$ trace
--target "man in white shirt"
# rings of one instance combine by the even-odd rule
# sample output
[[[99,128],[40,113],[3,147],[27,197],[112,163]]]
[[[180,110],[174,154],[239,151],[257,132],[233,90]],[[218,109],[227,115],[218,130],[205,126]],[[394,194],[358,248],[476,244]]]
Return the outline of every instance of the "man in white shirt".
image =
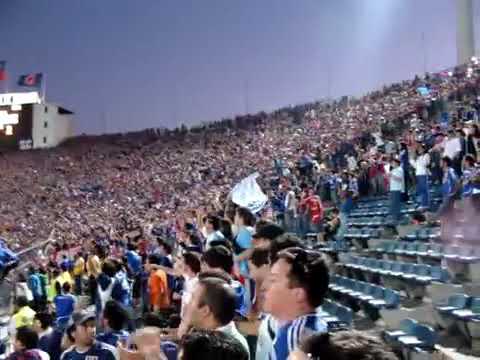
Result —
[[[393,159],[391,162],[392,169],[391,169],[389,174],[390,194],[390,214],[392,217],[394,224],[397,224],[400,219],[401,201],[401,194],[405,191],[404,172],[400,165],[401,163],[399,159]]]
[[[426,153],[423,145],[420,145],[417,151],[417,155],[415,159],[410,159],[410,163],[415,170],[416,180],[416,191],[417,199],[420,203],[421,207],[428,208],[429,206],[429,198],[428,175],[428,167],[430,163],[430,154]]]
[[[235,290],[225,281],[221,279],[212,277],[199,280],[190,302],[187,306],[184,318],[182,321],[183,325],[199,329],[207,329],[220,331],[236,339],[246,350],[249,354],[249,349],[248,344],[245,338],[238,330],[233,320],[235,315],[236,301]]]
[[[296,229],[295,223],[296,221],[296,215],[297,201],[295,193],[292,188],[293,187],[289,186],[285,198],[285,204],[284,202],[285,210],[285,226],[287,230],[288,231],[292,231],[293,233]]]

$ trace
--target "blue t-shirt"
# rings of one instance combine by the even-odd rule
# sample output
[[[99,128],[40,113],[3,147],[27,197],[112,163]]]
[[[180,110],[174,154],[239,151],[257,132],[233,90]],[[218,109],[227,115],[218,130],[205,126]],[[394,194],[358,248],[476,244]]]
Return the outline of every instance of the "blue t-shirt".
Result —
[[[132,297],[131,288],[126,275],[123,271],[119,271],[115,276],[114,281],[114,285],[112,289],[111,297],[115,300],[121,304],[125,306],[130,306],[132,302]]]
[[[142,269],[142,258],[134,251],[130,250],[126,252],[126,254],[127,262],[129,267],[133,273],[134,274],[138,274]]]
[[[322,315],[318,313],[313,313],[302,316],[279,327],[274,340],[273,348],[269,355],[269,360],[287,360],[290,353],[296,349],[302,340],[315,333],[321,333],[329,331],[326,322],[322,319]]]
[[[235,311],[242,316],[245,317],[248,315],[249,309],[249,302],[248,295],[246,292],[245,288],[240,282],[233,280],[232,281],[231,285],[234,290],[235,290],[236,300]]]
[[[98,334],[96,337],[97,341],[99,341],[116,347],[118,342],[120,341],[127,340],[130,334],[125,330],[120,330],[122,331],[114,332],[115,331]]]
[[[70,294],[66,295],[56,295],[53,301],[55,306],[57,322],[61,325],[67,323],[74,311],[75,307],[76,300],[74,296]]]
[[[250,249],[252,246],[252,231],[254,231],[250,228],[244,227],[240,227],[239,231],[235,240],[238,247],[244,250]],[[239,265],[240,269],[240,273],[243,275],[248,275],[248,263],[246,260],[242,260]]]
[[[42,285],[40,279],[38,275],[34,273],[35,274],[30,274],[27,281],[28,286],[32,293],[34,298],[39,298],[43,296],[43,290]]]
[[[84,360],[88,359],[100,360],[114,360],[118,359],[118,355],[115,347],[101,342],[96,341],[88,351],[81,353],[76,350],[75,346],[68,349],[61,355],[61,360]]]
[[[0,265],[4,265],[10,262],[14,261],[18,261],[18,256],[12,251],[7,247],[4,241],[0,239]]]

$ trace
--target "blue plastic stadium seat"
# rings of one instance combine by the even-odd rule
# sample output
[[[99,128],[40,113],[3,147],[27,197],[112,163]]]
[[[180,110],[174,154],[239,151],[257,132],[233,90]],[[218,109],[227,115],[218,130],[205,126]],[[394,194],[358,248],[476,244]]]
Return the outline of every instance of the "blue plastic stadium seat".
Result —
[[[433,281],[442,282],[447,282],[449,278],[449,275],[447,270],[442,268],[439,266],[432,266],[430,275],[431,275]]]
[[[454,310],[451,314],[456,318],[460,320],[467,321],[474,319],[480,319],[480,297],[475,297],[477,298],[471,298],[469,307],[466,309]]]
[[[442,314],[448,314],[453,312],[453,311],[462,309],[466,308],[470,297],[465,294],[457,294],[450,296],[448,299],[447,304],[443,305],[441,304],[436,306],[437,311],[438,311]]]
[[[412,336],[414,335],[415,327],[419,324],[416,320],[408,318],[401,321],[398,330],[390,331],[385,331],[384,333],[384,337],[386,342],[391,344],[397,341],[399,337],[404,336],[410,335]]]
[[[415,347],[422,349],[423,350],[433,350],[433,349],[435,345],[438,341],[438,335],[433,328],[427,325],[426,325],[421,324],[416,326],[414,330],[414,335],[423,343],[418,346]]]
[[[353,311],[350,309],[344,306],[340,305],[337,310],[336,315],[340,321],[342,321],[346,323],[350,326],[352,324],[353,320]]]
[[[428,284],[432,281],[431,272],[431,266],[423,264],[418,264],[415,268],[415,276],[416,274],[415,280],[420,283],[424,284]]]

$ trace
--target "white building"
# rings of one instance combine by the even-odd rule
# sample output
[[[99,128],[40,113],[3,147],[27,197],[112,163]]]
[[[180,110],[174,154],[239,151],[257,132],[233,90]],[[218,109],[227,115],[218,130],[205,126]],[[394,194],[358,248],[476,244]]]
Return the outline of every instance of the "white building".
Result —
[[[20,149],[23,150],[55,147],[65,140],[74,135],[73,122],[73,112],[54,104],[42,102],[37,92],[30,92],[26,93],[14,93],[0,94],[0,148]]]

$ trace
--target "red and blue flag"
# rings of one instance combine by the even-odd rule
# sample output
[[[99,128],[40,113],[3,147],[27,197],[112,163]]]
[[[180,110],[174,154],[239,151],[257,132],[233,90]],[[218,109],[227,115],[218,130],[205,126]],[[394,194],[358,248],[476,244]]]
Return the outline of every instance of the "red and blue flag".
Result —
[[[19,77],[18,84],[19,86],[30,87],[39,87],[42,81],[43,74],[41,73],[29,73],[31,74],[22,75]]]
[[[0,61],[0,81],[6,80],[7,79],[6,66],[6,61]]]

